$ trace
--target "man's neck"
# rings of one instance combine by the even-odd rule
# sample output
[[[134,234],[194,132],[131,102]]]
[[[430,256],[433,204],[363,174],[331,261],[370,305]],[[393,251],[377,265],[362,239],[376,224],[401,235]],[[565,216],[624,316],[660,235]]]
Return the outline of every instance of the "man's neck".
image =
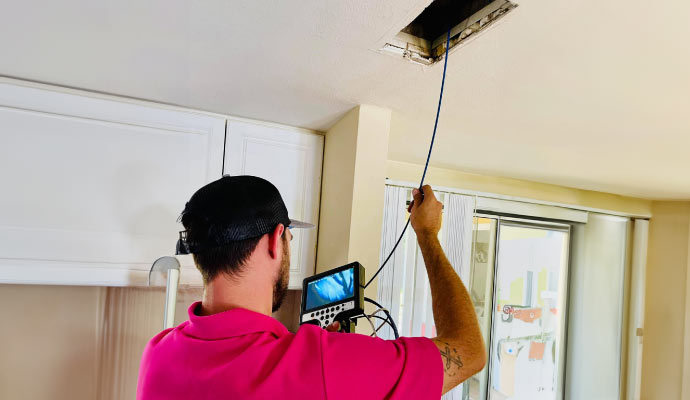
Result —
[[[236,308],[242,308],[270,316],[272,311],[273,287],[267,286],[265,282],[255,279],[250,276],[243,276],[241,281],[220,274],[211,281],[207,283],[204,290],[200,313],[202,315],[210,315]]]

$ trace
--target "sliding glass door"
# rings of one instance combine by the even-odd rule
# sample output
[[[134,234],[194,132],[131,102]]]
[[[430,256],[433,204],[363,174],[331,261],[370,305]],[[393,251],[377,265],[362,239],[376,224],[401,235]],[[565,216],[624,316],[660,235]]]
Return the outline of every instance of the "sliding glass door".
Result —
[[[566,289],[570,229],[568,225],[538,224],[500,219],[498,225],[498,245],[496,261],[496,269],[489,369],[489,400],[556,400],[562,397],[564,349]]]
[[[486,369],[471,379],[466,397],[470,399],[510,400],[553,400],[562,399],[564,355],[565,312],[570,232],[570,225],[546,223],[486,216],[475,218],[475,245],[470,283],[470,290],[484,335],[489,345],[489,362]]]

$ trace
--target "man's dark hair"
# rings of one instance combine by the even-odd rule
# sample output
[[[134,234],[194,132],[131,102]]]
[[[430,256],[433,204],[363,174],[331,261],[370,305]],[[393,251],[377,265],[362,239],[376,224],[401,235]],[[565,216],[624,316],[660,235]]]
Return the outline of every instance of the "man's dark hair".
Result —
[[[255,249],[262,236],[235,241],[222,245],[207,248],[202,251],[193,253],[195,263],[201,274],[205,283],[211,282],[219,273],[225,273],[231,276],[241,276],[246,262]],[[187,241],[194,243],[217,243],[221,241],[225,227],[217,222],[209,221],[203,217],[191,212],[183,212],[179,218],[187,232]]]
[[[270,233],[279,223],[284,226],[309,227],[309,224],[291,220],[284,203],[277,188],[265,179],[253,176],[225,176],[204,186],[195,192],[187,203],[179,219],[187,231],[181,232],[177,250],[181,254],[193,253],[196,264],[202,275],[205,283],[211,282],[219,273],[225,273],[231,276],[241,276],[244,266],[263,235]]]

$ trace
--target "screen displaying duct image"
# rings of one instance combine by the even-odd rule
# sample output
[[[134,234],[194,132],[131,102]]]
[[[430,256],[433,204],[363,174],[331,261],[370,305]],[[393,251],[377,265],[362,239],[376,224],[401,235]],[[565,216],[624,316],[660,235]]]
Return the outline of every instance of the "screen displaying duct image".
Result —
[[[306,299],[306,310],[311,310],[318,307],[350,298],[354,297],[354,268],[349,268],[309,283],[307,287]]]

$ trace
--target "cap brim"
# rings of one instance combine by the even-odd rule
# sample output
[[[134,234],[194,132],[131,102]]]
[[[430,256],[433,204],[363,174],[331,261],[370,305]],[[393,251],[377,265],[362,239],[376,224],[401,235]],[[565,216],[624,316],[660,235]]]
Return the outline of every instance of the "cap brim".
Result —
[[[291,219],[289,228],[293,229],[294,228],[300,229],[301,228],[307,229],[316,227],[315,226],[315,225],[308,223],[296,220]]]

